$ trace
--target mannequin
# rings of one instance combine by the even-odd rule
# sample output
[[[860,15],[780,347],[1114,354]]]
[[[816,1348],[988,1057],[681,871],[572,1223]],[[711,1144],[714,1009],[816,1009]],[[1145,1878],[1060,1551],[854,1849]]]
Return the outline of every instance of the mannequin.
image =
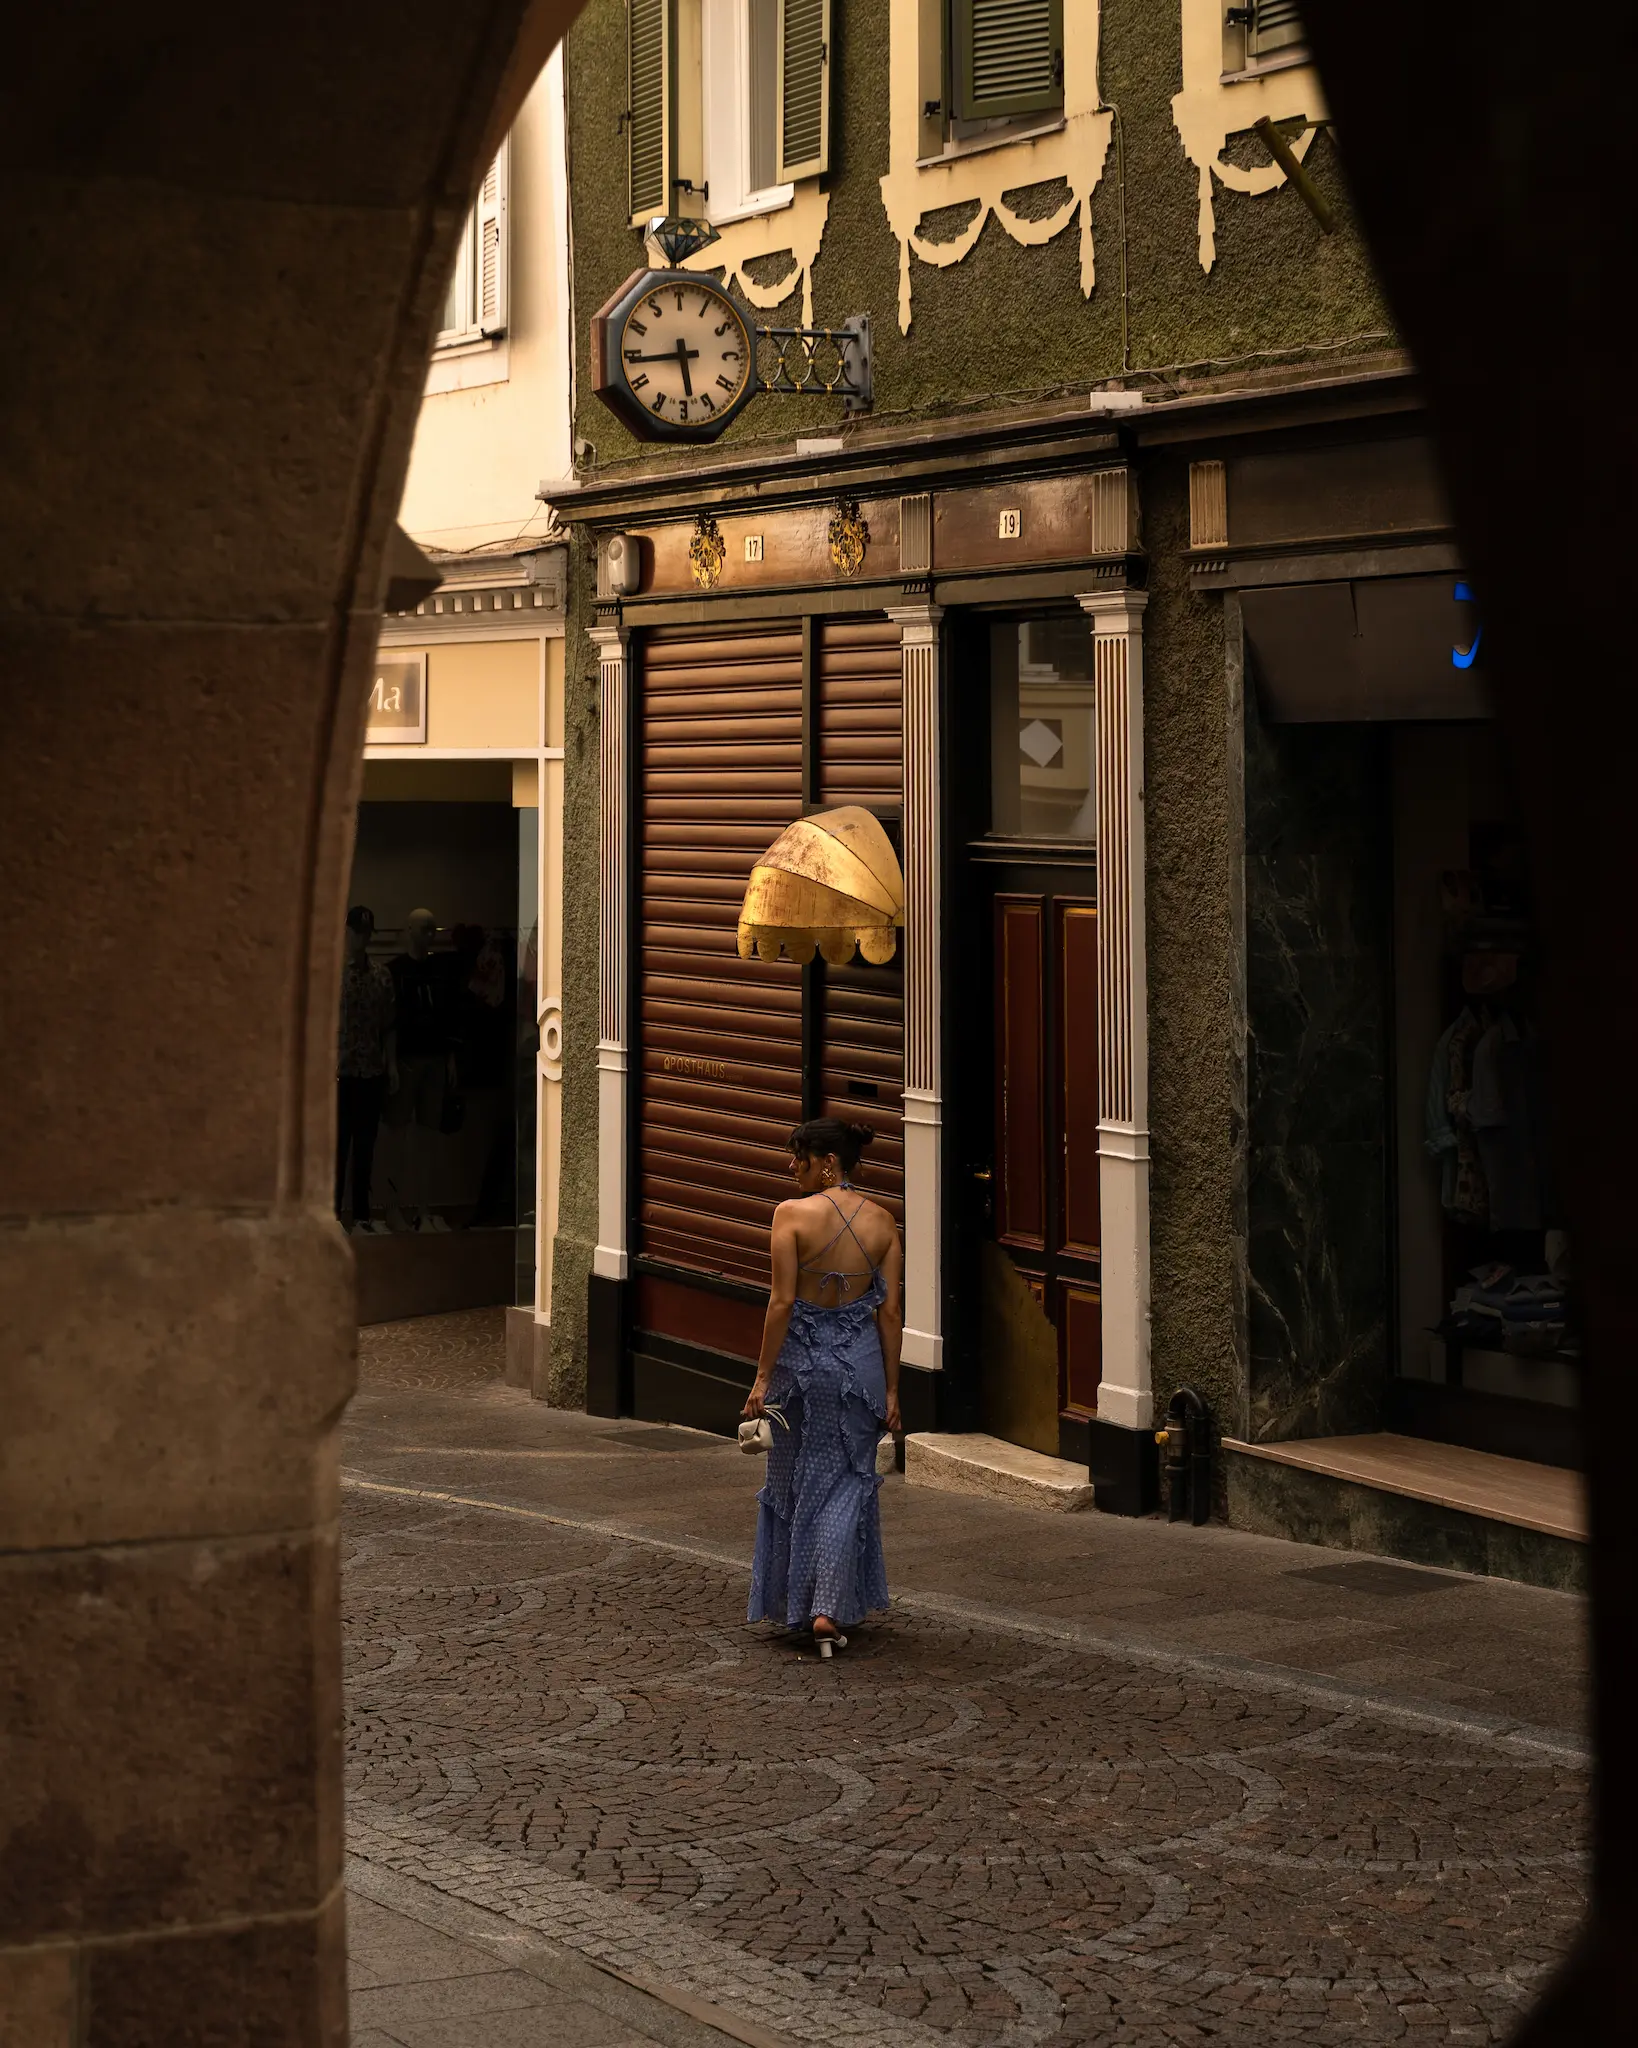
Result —
[[[369,960],[368,947],[376,925],[371,909],[357,904],[347,912],[340,1010],[337,1073],[337,1143],[335,1207],[340,1216],[351,1154],[353,1230],[360,1234],[381,1234],[386,1228],[371,1215],[371,1181],[376,1140],[386,1089],[397,1087],[395,990],[387,969]]]
[[[406,921],[406,949],[389,964],[395,993],[396,1049],[399,1082],[388,1109],[389,1119],[404,1130],[403,1163],[392,1221],[393,1228],[447,1233],[449,1222],[427,1205],[440,1148],[446,1091],[455,1088],[455,988],[449,969],[449,956],[433,952],[439,926],[431,910],[417,906]]]

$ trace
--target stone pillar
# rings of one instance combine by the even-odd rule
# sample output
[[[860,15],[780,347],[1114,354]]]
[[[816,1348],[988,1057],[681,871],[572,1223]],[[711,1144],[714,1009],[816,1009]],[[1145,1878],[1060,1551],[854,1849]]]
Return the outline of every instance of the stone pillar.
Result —
[[[393,531],[443,287],[477,175],[570,10],[512,0],[470,14],[409,0],[392,15],[195,13],[166,30],[95,0],[32,20],[27,113],[7,128],[6,311],[30,341],[1,386],[0,861],[7,917],[0,1001],[8,1075],[0,1114],[0,2038],[32,2048],[193,2048],[205,2042],[339,2048],[346,2036],[337,1426],[355,1375],[353,1260],[333,1215],[337,989],[365,719]],[[96,75],[126,81],[118,111],[97,102]]]
[[[904,791],[902,840],[906,896],[904,944],[904,1015],[905,1319],[902,1357],[907,1365],[930,1369],[942,1367],[942,1267],[941,856],[941,609],[925,602],[888,610],[902,634]]]
[[[1098,828],[1098,1090],[1101,1224],[1102,1376],[1098,1401],[1098,1424],[1147,1435],[1153,1420],[1150,1350],[1149,1130],[1148,1124],[1142,624],[1146,593],[1121,587],[1085,594],[1079,600],[1093,623],[1096,700],[1096,789]]]
[[[623,1282],[628,1271],[628,1187],[627,1183],[629,903],[629,749],[628,630],[620,625],[600,625],[587,630],[600,655],[599,769],[600,773],[599,1100],[599,1172],[598,1225],[593,1270],[601,1278]]]

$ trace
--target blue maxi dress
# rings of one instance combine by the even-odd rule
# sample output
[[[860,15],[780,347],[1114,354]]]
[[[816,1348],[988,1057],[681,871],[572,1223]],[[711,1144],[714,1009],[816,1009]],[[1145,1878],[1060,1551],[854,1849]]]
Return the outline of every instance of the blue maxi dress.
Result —
[[[870,1288],[856,1300],[833,1307],[798,1299],[767,1392],[766,1405],[779,1407],[788,1429],[774,1422],[765,1486],[761,1489],[748,1619],[779,1621],[794,1630],[807,1630],[816,1615],[825,1615],[844,1631],[889,1602],[880,1529],[876,1447],[886,1425],[885,1364],[873,1312],[886,1296],[879,1271],[872,1265]]]

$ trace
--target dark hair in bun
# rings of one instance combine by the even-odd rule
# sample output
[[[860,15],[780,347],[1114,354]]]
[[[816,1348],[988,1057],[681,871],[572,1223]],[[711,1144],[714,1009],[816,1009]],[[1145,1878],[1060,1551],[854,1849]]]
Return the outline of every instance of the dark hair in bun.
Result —
[[[864,1124],[852,1124],[833,1118],[821,1118],[807,1121],[796,1127],[790,1135],[789,1148],[792,1153],[806,1159],[836,1155],[845,1171],[850,1171],[857,1165],[862,1149],[872,1141],[875,1132]]]

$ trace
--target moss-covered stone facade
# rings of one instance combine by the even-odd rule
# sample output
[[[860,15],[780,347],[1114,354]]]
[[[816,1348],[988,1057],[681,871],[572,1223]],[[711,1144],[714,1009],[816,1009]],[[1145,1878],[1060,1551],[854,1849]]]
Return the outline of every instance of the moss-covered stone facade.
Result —
[[[928,420],[1061,406],[1084,417],[1088,390],[1114,383],[1158,397],[1337,381],[1393,355],[1394,343],[1328,133],[1315,138],[1305,168],[1339,220],[1329,235],[1288,186],[1259,196],[1215,190],[1215,265],[1200,262],[1198,173],[1183,151],[1170,105],[1181,84],[1181,0],[1103,0],[1099,68],[1103,97],[1119,124],[1092,202],[1097,284],[1084,296],[1074,225],[1039,247],[1020,246],[992,219],[967,258],[942,270],[914,259],[914,323],[899,329],[899,251],[879,190],[889,159],[889,7],[881,0],[834,0],[835,77],[828,222],[812,276],[815,317],[825,323],[868,311],[874,335],[873,436],[924,428]],[[1242,745],[1238,663],[1221,593],[1194,588],[1189,571],[1189,461],[1200,450],[1181,429],[1168,447],[1130,447],[1141,496],[1149,604],[1144,627],[1154,1386],[1157,1405],[1182,1381],[1199,1388],[1228,1434],[1245,1430],[1250,1412],[1245,1193],[1244,964],[1238,891],[1243,856]],[[577,360],[577,433],[596,450],[584,474],[593,483],[652,477],[657,494],[698,464],[841,429],[841,408],[820,400],[757,400],[713,449],[657,451],[638,445],[592,394],[588,318],[644,259],[626,216],[626,12],[621,0],[590,0],[567,39],[567,84]],[[594,553],[583,537],[572,552],[568,673],[565,877],[565,1126],[553,1321],[553,1398],[570,1404],[584,1397],[586,1297],[597,1205],[597,654],[589,641]],[[1234,161],[1267,162],[1260,142],[1248,135],[1230,139]],[[770,321],[800,321],[796,288]],[[1067,32],[1081,10],[1066,0]]]

